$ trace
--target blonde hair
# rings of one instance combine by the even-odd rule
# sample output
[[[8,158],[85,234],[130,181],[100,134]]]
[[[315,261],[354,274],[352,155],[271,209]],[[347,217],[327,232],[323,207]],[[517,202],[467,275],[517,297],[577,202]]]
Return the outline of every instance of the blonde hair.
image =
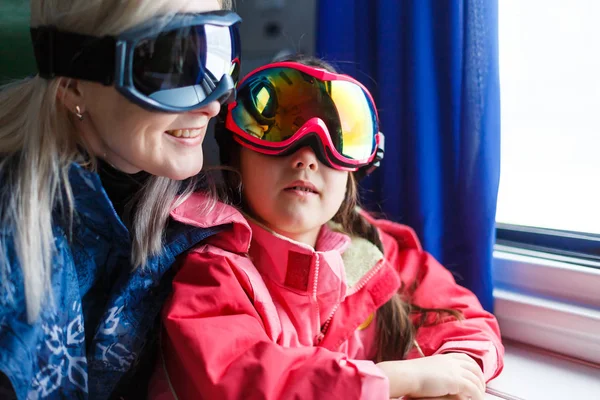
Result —
[[[73,162],[95,166],[95,158],[88,160],[82,155],[79,146],[86,146],[78,138],[66,108],[56,101],[60,79],[46,80],[35,76],[0,87],[0,180],[3,186],[3,193],[0,197],[0,224],[6,232],[0,233],[0,276],[3,295],[10,295],[8,241],[12,239],[23,277],[27,316],[30,323],[37,319],[44,299],[51,294],[51,271],[54,252],[53,213],[57,211],[71,226],[74,212],[73,192],[68,178],[69,167]],[[117,34],[154,16],[172,14],[174,0],[31,0],[31,26],[54,25],[59,29],[99,36]],[[144,266],[149,258],[162,252],[163,233],[173,201],[181,189],[182,182],[163,177],[152,176],[138,195],[140,201],[133,221],[132,234],[133,239],[132,262],[135,266]],[[186,188],[180,202],[193,190],[193,181]],[[231,0],[220,0],[222,8],[231,8]],[[180,0],[181,6],[189,0]]]

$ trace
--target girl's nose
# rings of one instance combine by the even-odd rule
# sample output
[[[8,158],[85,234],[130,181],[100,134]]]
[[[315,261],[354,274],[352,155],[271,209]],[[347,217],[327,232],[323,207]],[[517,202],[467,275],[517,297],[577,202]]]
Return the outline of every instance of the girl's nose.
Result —
[[[299,169],[309,169],[313,171],[318,171],[318,161],[316,156],[314,152],[311,148],[307,146],[300,149],[295,152],[291,157],[292,167]]]

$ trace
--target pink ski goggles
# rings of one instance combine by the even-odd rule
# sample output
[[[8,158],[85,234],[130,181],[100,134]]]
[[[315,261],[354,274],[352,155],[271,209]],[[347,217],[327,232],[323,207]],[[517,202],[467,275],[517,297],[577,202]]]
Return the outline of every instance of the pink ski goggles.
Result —
[[[349,76],[328,71],[294,62],[277,62],[257,69],[248,74],[238,85],[236,101],[230,104],[225,126],[233,133],[236,141],[247,148],[268,155],[288,155],[305,146],[312,147],[320,161],[328,166],[339,170],[354,171],[367,167],[365,173],[371,172],[383,157],[384,138],[378,127],[378,116],[372,96],[362,84]]]

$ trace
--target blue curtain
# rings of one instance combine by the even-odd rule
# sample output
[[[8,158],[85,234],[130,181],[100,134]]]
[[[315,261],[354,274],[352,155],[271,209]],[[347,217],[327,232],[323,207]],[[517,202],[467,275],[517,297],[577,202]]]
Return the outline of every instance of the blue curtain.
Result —
[[[364,83],[373,94],[380,114],[381,129],[385,136],[385,157],[380,168],[363,183],[365,204],[371,211],[383,211],[388,218],[407,224],[415,229],[425,248],[453,272],[458,282],[473,291],[487,310],[493,310],[491,266],[493,246],[495,239],[495,218],[500,162],[500,106],[498,69],[497,0],[319,0],[317,50],[318,55]]]

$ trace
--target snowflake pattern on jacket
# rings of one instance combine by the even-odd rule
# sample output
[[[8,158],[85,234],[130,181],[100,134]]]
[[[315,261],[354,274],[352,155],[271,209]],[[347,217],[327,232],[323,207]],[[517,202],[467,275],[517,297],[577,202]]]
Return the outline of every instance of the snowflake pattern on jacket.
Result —
[[[0,262],[8,263],[7,275],[0,284],[0,370],[11,382],[18,399],[106,399],[110,397],[122,378],[128,374],[138,361],[162,304],[170,289],[171,268],[177,256],[220,229],[202,229],[178,223],[170,223],[167,231],[164,254],[150,259],[146,268],[133,269],[130,260],[131,243],[129,233],[115,212],[102,186],[99,176],[74,164],[69,175],[74,195],[76,212],[71,237],[56,223],[54,227],[55,248],[52,271],[52,297],[44,301],[39,318],[32,324],[27,324],[22,273],[17,262],[11,228],[0,226],[0,235],[4,236],[6,244]],[[0,387],[0,393],[6,393],[6,387]],[[5,380],[0,380],[0,385],[6,386]]]

